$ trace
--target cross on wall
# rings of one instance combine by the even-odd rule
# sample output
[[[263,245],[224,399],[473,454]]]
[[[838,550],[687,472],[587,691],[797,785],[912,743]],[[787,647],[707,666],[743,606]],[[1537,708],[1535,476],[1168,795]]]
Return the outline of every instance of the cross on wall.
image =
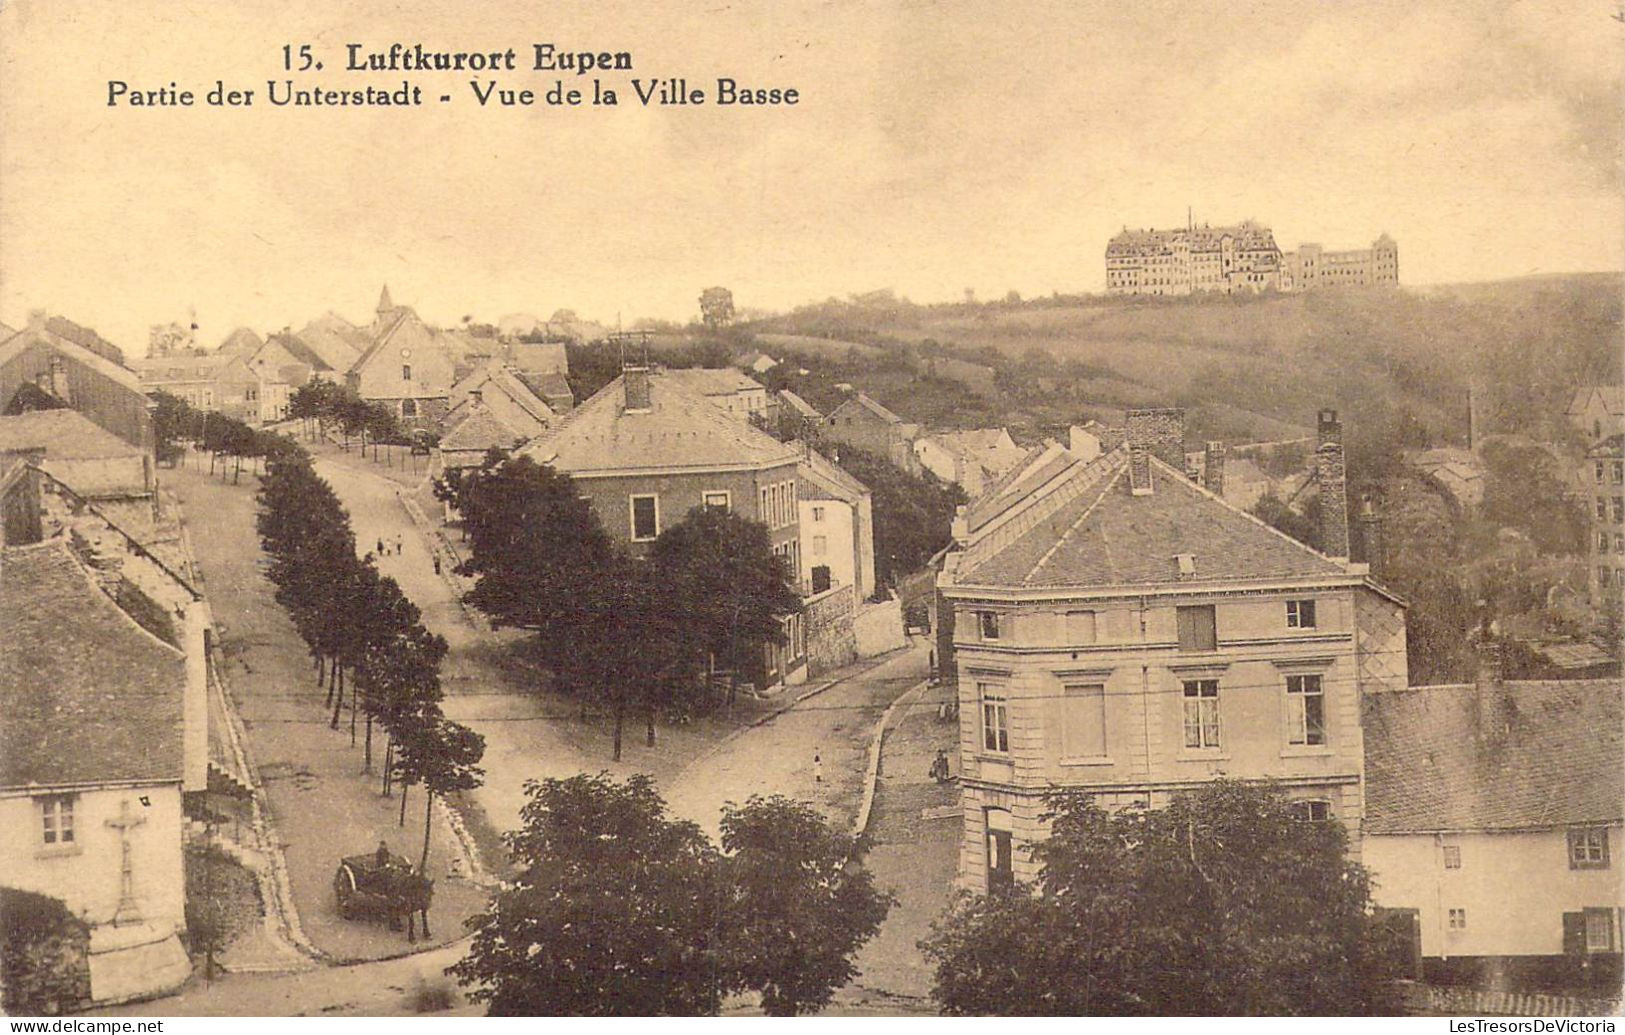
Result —
[[[113,926],[141,923],[142,919],[134,890],[131,846],[129,838],[130,830],[146,823],[145,816],[131,814],[129,799],[121,799],[119,816],[105,820],[106,827],[118,830],[121,842],[120,898],[112,920]]]

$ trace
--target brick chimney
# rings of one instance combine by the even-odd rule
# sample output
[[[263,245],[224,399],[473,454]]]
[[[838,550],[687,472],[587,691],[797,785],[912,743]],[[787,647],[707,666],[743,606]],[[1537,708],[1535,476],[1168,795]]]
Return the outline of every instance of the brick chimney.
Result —
[[[1183,444],[1183,410],[1176,408],[1155,408],[1151,409],[1132,409],[1127,412],[1126,436],[1130,455],[1130,480],[1131,492],[1136,495],[1149,495],[1153,491],[1150,457],[1154,455],[1180,472],[1186,468]]]
[[[1222,441],[1207,441],[1204,448],[1204,483],[1209,492],[1222,498],[1224,491],[1224,476],[1227,448]]]
[[[1324,409],[1319,412],[1317,426],[1319,443],[1316,452],[1316,478],[1321,511],[1320,524],[1321,551],[1330,557],[1348,560],[1350,553],[1346,498],[1346,473],[1341,424],[1336,410]]]
[[[642,366],[628,366],[623,369],[624,408],[626,412],[649,412],[652,407],[649,368]]]
[[[1386,575],[1386,545],[1383,538],[1383,522],[1381,514],[1371,494],[1363,496],[1359,518],[1365,557],[1371,578],[1380,582]]]
[[[469,391],[468,397],[469,401],[469,409],[471,413],[479,411],[483,409],[483,394],[482,389],[477,388]]]

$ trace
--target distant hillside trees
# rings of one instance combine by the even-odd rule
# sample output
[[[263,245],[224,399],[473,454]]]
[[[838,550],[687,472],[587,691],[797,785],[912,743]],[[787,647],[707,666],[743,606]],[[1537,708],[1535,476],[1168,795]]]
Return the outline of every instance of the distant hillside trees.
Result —
[[[964,491],[956,485],[942,483],[927,472],[920,477],[901,470],[883,457],[843,444],[834,455],[837,463],[871,490],[877,585],[894,586],[899,579],[924,567],[933,555],[950,542],[952,520],[958,505],[968,502]]]

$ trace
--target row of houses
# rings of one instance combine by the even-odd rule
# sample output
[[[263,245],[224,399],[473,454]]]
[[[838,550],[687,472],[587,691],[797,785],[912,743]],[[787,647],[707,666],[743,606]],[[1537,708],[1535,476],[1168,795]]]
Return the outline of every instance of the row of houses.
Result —
[[[1375,873],[1377,901],[1412,932],[1417,968],[1437,977],[1618,973],[1624,893],[1610,853],[1625,829],[1622,687],[1619,679],[1508,683],[1492,668],[1473,686],[1409,687],[1404,602],[1350,556],[1342,430],[1335,411],[1320,413],[1312,473],[1322,504],[1321,553],[1287,537],[1188,477],[1180,410],[1130,410],[1122,441],[1089,458],[1048,443],[960,512],[938,576],[937,633],[944,674],[958,682],[962,812],[960,883],[975,891],[1037,876],[1028,848],[1047,835],[1045,794],[1057,787],[1087,790],[1109,805],[1160,805],[1179,791],[1219,777],[1274,781],[1298,802],[1305,822],[1337,818],[1351,831],[1351,849]]]

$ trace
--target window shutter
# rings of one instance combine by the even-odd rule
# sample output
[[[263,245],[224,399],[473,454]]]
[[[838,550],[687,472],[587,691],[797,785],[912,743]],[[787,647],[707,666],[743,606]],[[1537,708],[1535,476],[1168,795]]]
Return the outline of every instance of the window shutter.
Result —
[[[1562,913],[1563,935],[1563,950],[1566,955],[1586,955],[1586,925],[1584,912],[1577,911]]]

